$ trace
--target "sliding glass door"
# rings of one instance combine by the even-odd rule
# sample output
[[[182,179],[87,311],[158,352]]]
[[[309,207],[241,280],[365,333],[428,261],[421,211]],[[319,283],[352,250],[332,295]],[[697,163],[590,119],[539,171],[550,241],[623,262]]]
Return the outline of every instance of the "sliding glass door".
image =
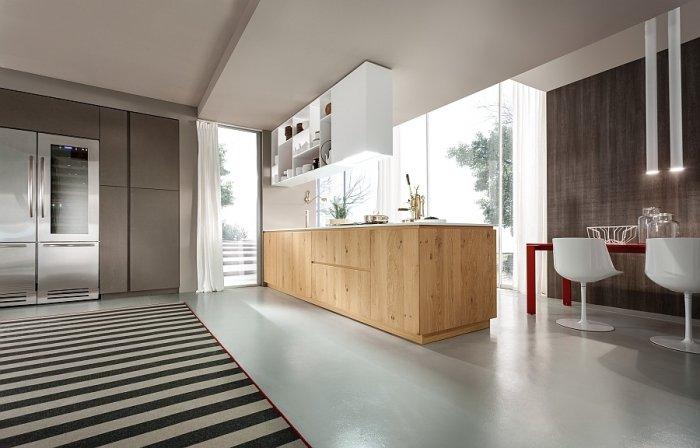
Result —
[[[260,230],[259,214],[260,208],[260,179],[259,175],[260,133],[226,126],[218,126],[220,172],[222,239],[224,283],[225,287],[259,285],[258,267],[259,263],[259,255],[258,246]]]

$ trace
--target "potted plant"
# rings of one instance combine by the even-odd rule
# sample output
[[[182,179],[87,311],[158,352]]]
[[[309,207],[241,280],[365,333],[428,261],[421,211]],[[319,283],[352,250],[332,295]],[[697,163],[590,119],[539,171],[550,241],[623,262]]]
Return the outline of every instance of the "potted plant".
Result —
[[[348,218],[349,213],[353,205],[362,203],[366,201],[369,194],[369,187],[362,176],[354,179],[348,175],[346,186],[343,190],[343,195],[335,196],[329,201],[329,206],[323,211],[331,217],[328,222],[329,225],[344,225],[353,223]]]

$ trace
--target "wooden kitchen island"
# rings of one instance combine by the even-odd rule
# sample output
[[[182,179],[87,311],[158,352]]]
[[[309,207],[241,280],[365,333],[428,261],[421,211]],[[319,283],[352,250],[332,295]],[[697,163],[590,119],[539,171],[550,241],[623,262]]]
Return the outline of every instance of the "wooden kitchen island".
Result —
[[[429,224],[403,223],[338,227],[264,231],[264,281],[272,288],[414,342],[423,344],[470,332],[488,328],[490,319],[496,317],[496,231],[490,226],[459,224]]]

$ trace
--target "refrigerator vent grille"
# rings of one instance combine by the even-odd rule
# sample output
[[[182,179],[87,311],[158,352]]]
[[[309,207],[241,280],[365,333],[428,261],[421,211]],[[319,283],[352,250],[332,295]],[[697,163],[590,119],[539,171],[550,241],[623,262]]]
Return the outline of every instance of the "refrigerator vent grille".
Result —
[[[90,292],[88,288],[78,288],[76,289],[72,289],[50,290],[47,293],[47,301],[58,300],[72,298],[89,298],[89,292]]]
[[[27,296],[26,292],[20,291],[21,292],[0,293],[0,304],[6,305],[15,303],[22,304],[26,302]]]

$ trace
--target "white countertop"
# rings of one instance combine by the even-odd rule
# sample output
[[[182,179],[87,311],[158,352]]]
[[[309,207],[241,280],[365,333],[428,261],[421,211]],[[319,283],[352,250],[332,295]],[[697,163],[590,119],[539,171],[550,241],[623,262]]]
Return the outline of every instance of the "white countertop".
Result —
[[[352,225],[330,226],[299,228],[264,229],[264,231],[287,231],[310,230],[335,230],[342,229],[365,228],[369,227],[373,228],[380,227],[418,226],[437,226],[460,227],[494,227],[493,225],[487,224],[465,223],[442,222],[422,221],[417,222],[405,222],[381,224],[358,224]]]

